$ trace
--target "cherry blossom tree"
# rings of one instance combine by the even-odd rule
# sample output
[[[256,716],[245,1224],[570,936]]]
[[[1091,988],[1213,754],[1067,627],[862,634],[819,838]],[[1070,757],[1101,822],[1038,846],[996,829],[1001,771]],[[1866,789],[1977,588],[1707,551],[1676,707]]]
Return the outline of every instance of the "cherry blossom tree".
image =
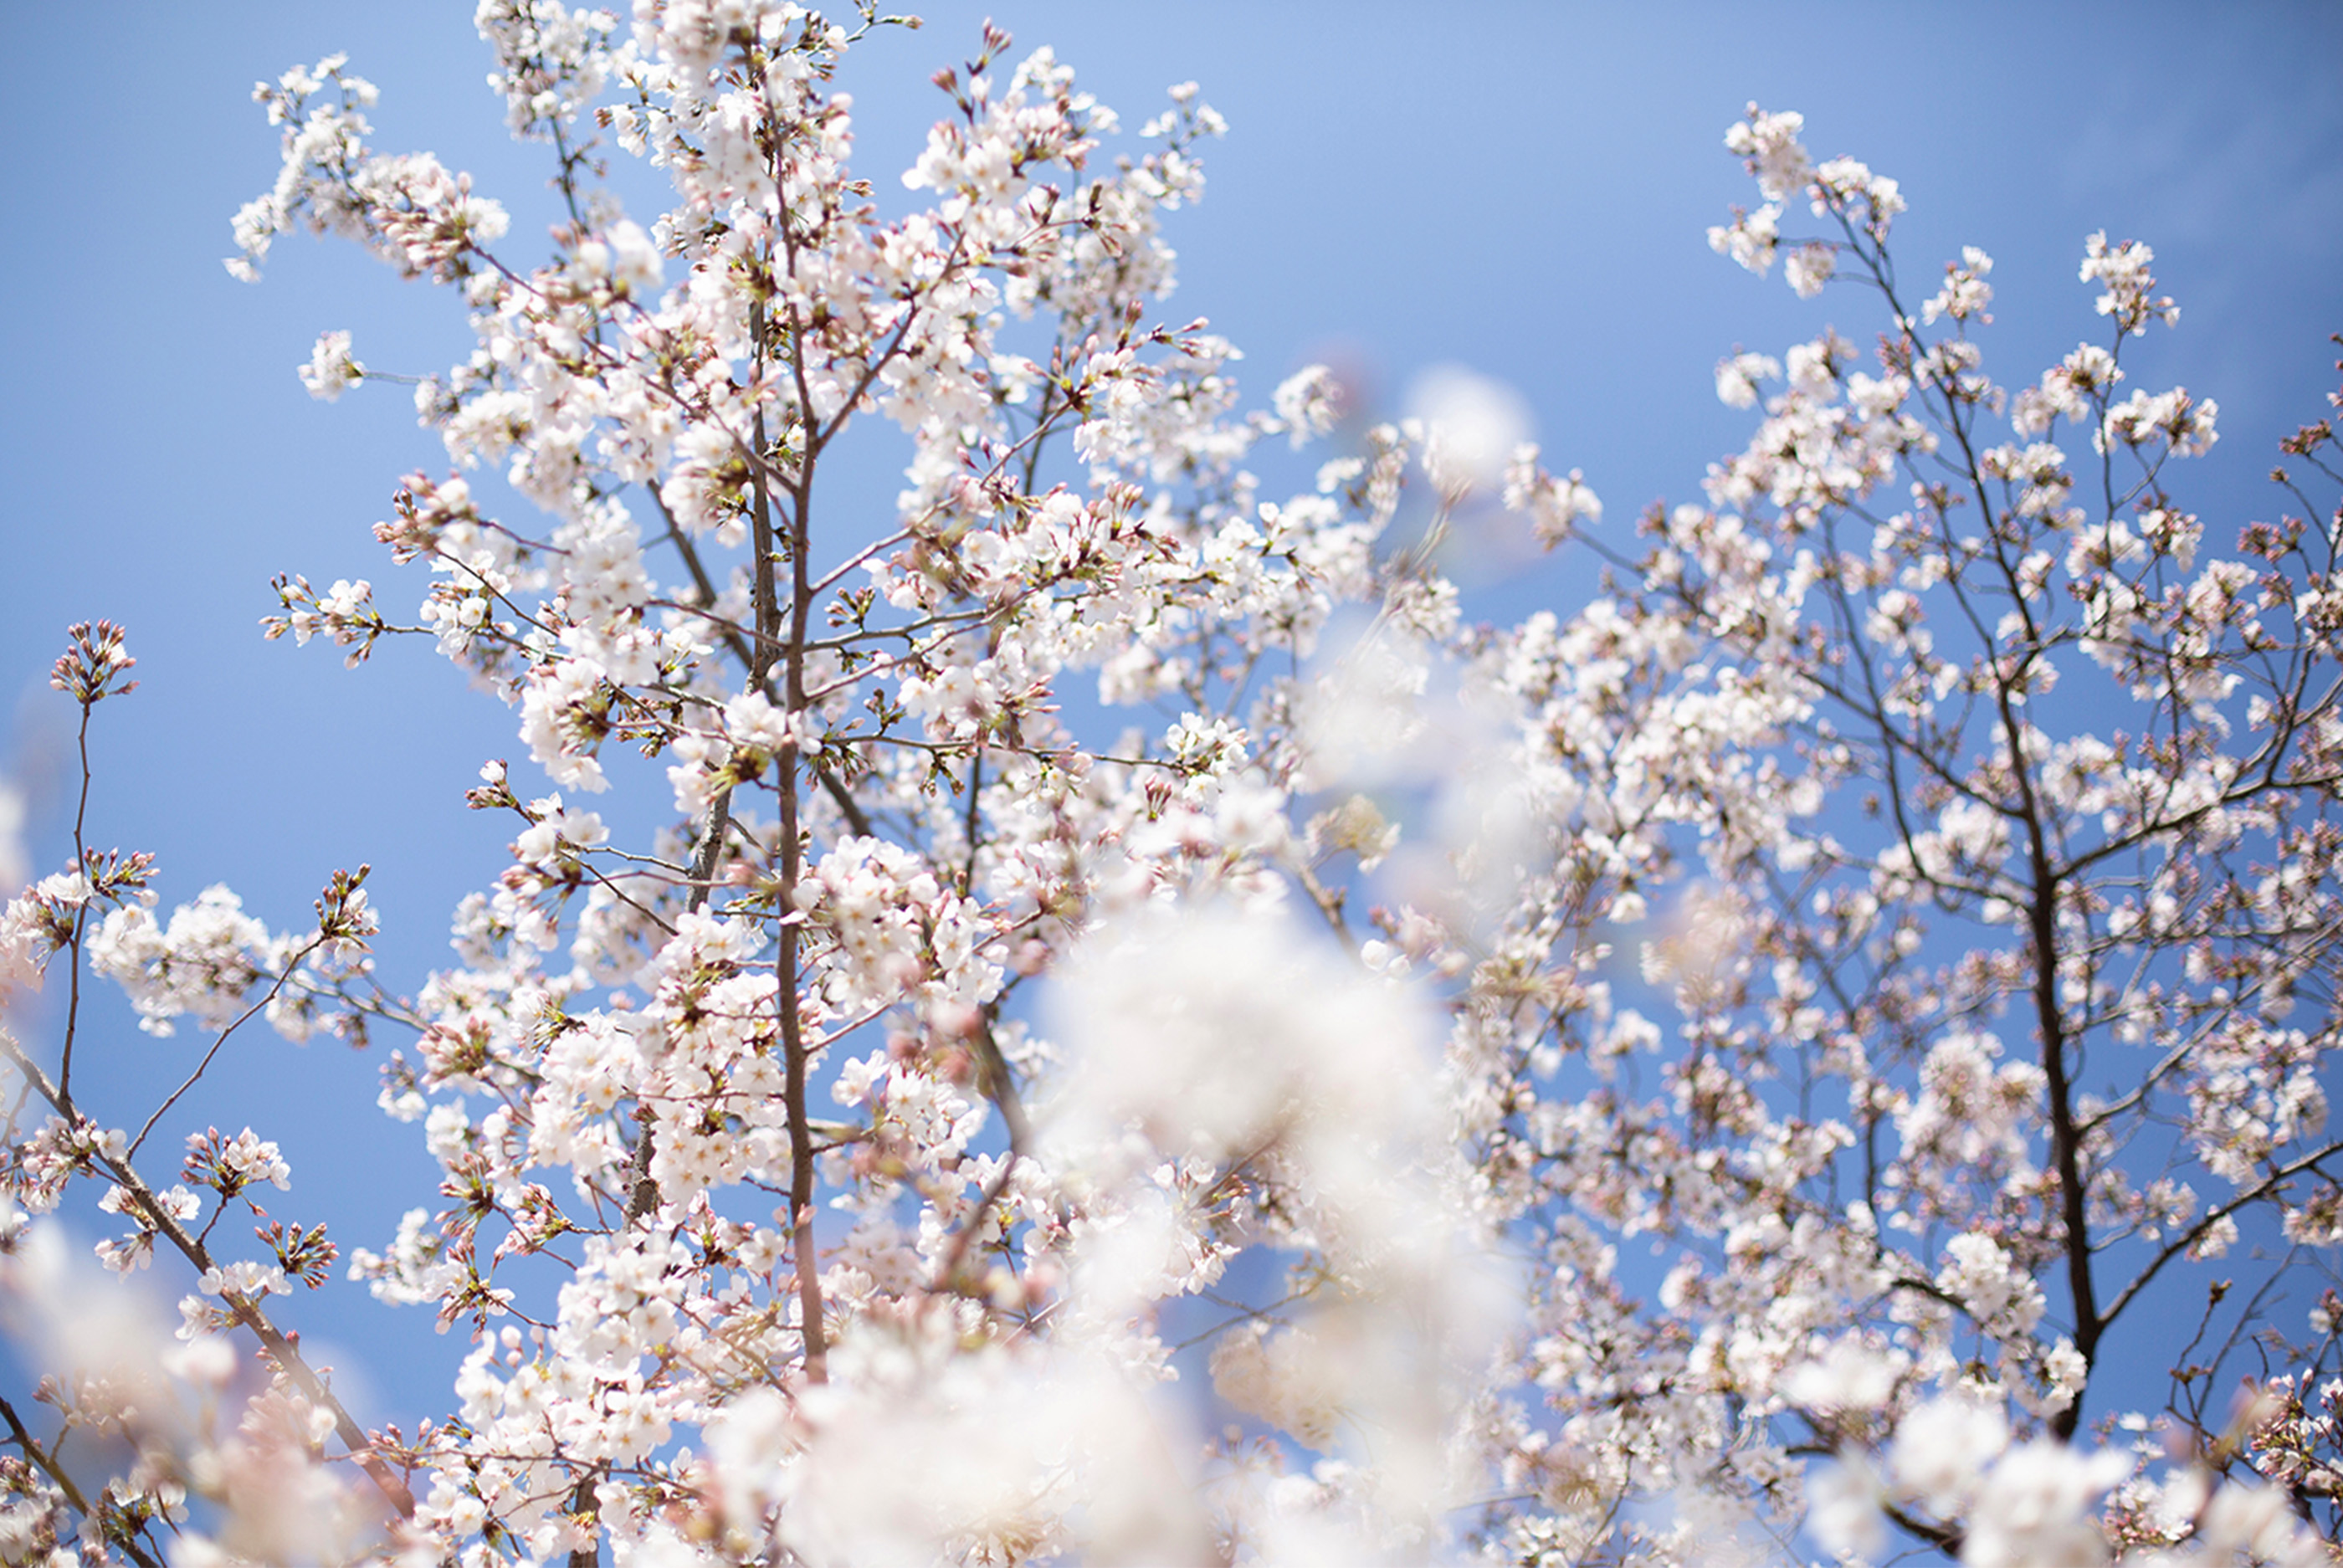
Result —
[[[2338,1173],[2321,1079],[2338,1034],[2338,476],[2327,422],[2288,437],[2271,520],[2206,524],[2174,492],[2217,431],[2212,400],[2127,385],[2127,346],[2177,318],[2140,243],[2087,242],[2095,335],[2037,377],[1986,371],[1991,258],[1966,249],[1923,297],[1890,256],[1898,187],[1852,158],[1812,159],[1797,115],[1752,110],[1728,135],[1761,199],[1709,236],[1734,261],[1870,313],[1872,347],[1836,333],[1719,365],[1717,393],[1757,422],[1694,501],[1610,525],[1583,475],[1553,473],[1469,386],[1422,419],[1374,424],[1319,369],[1245,409],[1227,342],[1165,321],[1165,216],[1202,194],[1199,146],[1222,127],[1192,85],[1131,137],[1051,54],[972,34],[894,218],[856,173],[840,58],[893,17],[749,0],[639,0],[632,22],[547,0],[481,0],[512,133],[546,149],[566,221],[534,262],[466,175],[368,146],[372,86],[331,58],[259,87],[283,167],[236,221],[240,277],[307,227],[459,295],[478,347],[437,375],[378,371],[332,330],[299,374],[317,397],[406,380],[450,466],[406,477],[376,536],[419,589],[283,578],[266,635],[346,650],[424,638],[513,711],[527,762],[488,761],[469,803],[511,823],[510,858],[454,913],[454,964],[404,990],[376,975],[365,868],[332,875],[308,923],[279,932],[215,888],[164,917],[151,859],[100,848],[85,767],[72,864],[26,888],[0,920],[0,990],[64,989],[55,1040],[0,1040],[13,1074],[0,1288],[36,1394],[0,1402],[0,1541],[12,1562],[542,1563],[1884,1560],[1934,1550],[1977,1568],[2126,1560],[2325,1563],[2338,1525]],[[254,1203],[294,1177],[266,1129],[186,1125],[180,1100],[252,1020],[383,1051],[383,1111],[420,1131],[444,1175],[391,1237],[348,1238]],[[470,1342],[451,1397],[402,1388],[403,1419],[364,1426],[299,1346],[304,1291],[341,1270]],[[1473,624],[1443,564],[1460,528],[1512,526],[1587,562],[1590,597],[1507,628]],[[75,1097],[106,1051],[81,1007],[84,975],[120,986],[146,1030],[206,1040],[138,1125],[104,1126]],[[87,728],[134,687],[125,632],[77,625],[52,680]],[[912,457],[883,523],[838,477],[848,427],[888,420]],[[182,1300],[175,1332],[102,1277],[151,1267]],[[615,194],[642,166],[673,203],[646,227]]]

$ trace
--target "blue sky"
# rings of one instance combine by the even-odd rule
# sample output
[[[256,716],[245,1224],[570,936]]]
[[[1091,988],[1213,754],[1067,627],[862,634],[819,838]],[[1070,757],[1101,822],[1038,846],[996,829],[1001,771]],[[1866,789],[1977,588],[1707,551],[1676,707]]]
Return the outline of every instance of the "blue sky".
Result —
[[[1210,196],[1171,230],[1184,266],[1171,320],[1202,315],[1242,347],[1257,395],[1311,357],[1341,356],[1394,412],[1418,371],[1456,361],[1522,390],[1553,462],[1582,467],[1617,518],[1656,498],[1694,499],[1706,462],[1740,443],[1749,417],[1715,403],[1712,367],[1737,346],[1774,352],[1829,323],[1868,343],[1878,318],[1852,291],[1803,303],[1708,252],[1704,228],[1755,196],[1720,137],[1747,100],[1803,110],[1816,154],[1851,153],[1903,181],[1902,263],[1919,280],[1970,243],[1997,258],[1987,367],[2016,382],[2097,329],[2075,265],[2091,231],[2148,240],[2183,322],[2141,347],[2137,385],[2179,383],[2221,402],[2223,442],[2185,481],[2218,539],[2276,505],[2260,483],[2278,436],[2323,413],[2343,311],[2343,8],[2328,5],[1282,5],[998,2],[1021,49],[1049,43],[1135,128],[1172,83],[1195,78],[1232,130],[1208,152]],[[456,302],[337,247],[281,241],[257,289],[227,278],[228,215],[273,177],[276,139],[246,96],[253,79],[339,49],[382,88],[377,146],[430,148],[513,206],[518,236],[549,217],[538,164],[507,141],[466,4],[240,3],[233,6],[16,7],[0,116],[15,154],[0,173],[15,239],[0,255],[14,307],[1,323],[0,739],[8,769],[33,790],[35,867],[61,863],[67,708],[44,684],[67,621],[103,615],[127,623],[146,686],[100,714],[93,840],[158,851],[166,907],[225,879],[275,927],[297,924],[333,867],[374,861],[386,975],[405,989],[439,960],[454,900],[494,877],[508,829],[468,815],[460,797],[483,758],[519,753],[508,716],[419,648],[394,648],[353,674],[329,652],[259,640],[273,572],[372,578],[389,608],[415,598],[368,537],[401,473],[445,463],[398,394],[368,387],[332,407],[310,402],[292,374],[321,328],[351,328],[362,360],[405,371],[437,368],[467,347]],[[288,1215],[335,1218],[345,1246],[382,1243],[403,1206],[429,1198],[418,1136],[374,1118],[371,1060],[252,1033],[230,1046],[232,1087],[196,1112],[282,1139],[297,1173]],[[944,4],[852,62],[861,169],[890,191],[940,104],[926,76],[972,51],[983,8]],[[186,1070],[192,1040],[150,1041],[109,1012],[93,1050],[125,1098],[152,1101]],[[359,1364],[429,1338],[418,1314],[390,1324],[344,1285],[324,1322]],[[1482,593],[1493,617],[1584,597],[1584,569],[1569,561]],[[891,477],[872,462],[870,505],[887,507]]]

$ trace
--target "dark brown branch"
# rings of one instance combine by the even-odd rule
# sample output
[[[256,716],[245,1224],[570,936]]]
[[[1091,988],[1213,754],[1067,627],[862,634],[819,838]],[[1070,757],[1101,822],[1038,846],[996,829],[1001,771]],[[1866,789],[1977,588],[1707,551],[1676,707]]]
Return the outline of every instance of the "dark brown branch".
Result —
[[[47,1476],[59,1489],[69,1505],[82,1516],[104,1523],[68,1473],[32,1436],[5,1396],[0,1396],[0,1420],[5,1420],[10,1432],[9,1440],[22,1451],[27,1461]],[[126,1534],[113,1538],[111,1543],[120,1546],[141,1568],[162,1568],[156,1558]]]
[[[805,1096],[809,1060],[798,1003],[801,926],[785,920],[779,929],[777,999],[785,1057],[784,1101],[791,1146],[790,1220],[805,1370],[809,1382],[826,1382],[826,1331],[812,1211],[817,1181]],[[789,339],[789,362],[809,447],[798,468],[789,520],[791,574],[791,594],[784,674],[786,709],[792,729],[807,707],[805,630],[812,597],[809,565],[814,408],[805,367],[804,327],[792,312]],[[778,902],[789,910],[802,869],[798,767],[800,758],[793,740],[780,754],[780,872]],[[764,513],[768,498],[760,472],[758,477],[760,631],[768,617],[779,620],[770,566],[771,529]],[[782,238],[793,265],[794,243],[784,222]],[[762,407],[757,416],[760,451],[763,445]],[[759,308],[755,320],[760,339],[765,322]]]

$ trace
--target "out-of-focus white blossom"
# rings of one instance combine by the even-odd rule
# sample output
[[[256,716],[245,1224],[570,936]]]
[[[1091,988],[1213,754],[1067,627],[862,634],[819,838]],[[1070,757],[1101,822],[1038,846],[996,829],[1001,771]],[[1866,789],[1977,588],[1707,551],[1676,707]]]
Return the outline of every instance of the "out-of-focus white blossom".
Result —
[[[332,331],[320,335],[308,361],[298,369],[301,381],[312,397],[328,402],[337,399],[342,393],[364,378],[366,369],[350,356],[351,337],[347,331]]]

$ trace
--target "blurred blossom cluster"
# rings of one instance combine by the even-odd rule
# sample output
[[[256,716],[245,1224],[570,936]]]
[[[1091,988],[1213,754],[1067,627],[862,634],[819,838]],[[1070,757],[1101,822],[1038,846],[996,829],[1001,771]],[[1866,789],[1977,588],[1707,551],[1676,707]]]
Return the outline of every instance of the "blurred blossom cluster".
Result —
[[[280,932],[219,886],[162,915],[160,872],[77,819],[72,863],[35,879],[20,860],[21,799],[0,790],[1,1003],[48,986],[55,1040],[0,1036],[14,1081],[0,1209],[0,1299],[38,1392],[0,1404],[0,1558],[11,1563],[782,1564],[1878,1563],[1930,1551],[1977,1568],[2329,1563],[2343,1486],[2343,1297],[2282,1308],[2343,1238],[2325,1086],[2338,1041],[2338,476],[2327,422],[2290,436],[2272,519],[2208,529],[2167,486],[2217,438],[2213,399],[2130,385],[2129,342],[2177,317],[2138,243],[2087,242],[2098,338],[2015,382],[1986,369],[1992,258],[1971,246],[1918,298],[1890,265],[1896,181],[1805,146],[1801,116],[1753,108],[1727,136],[1760,196],[1710,243],[1805,297],[1854,282],[1879,301],[1875,352],[1835,333],[1719,364],[1715,390],[1755,426],[1691,499],[1611,526],[1584,473],[1546,467],[1519,396],[1460,367],[1427,374],[1403,420],[1377,423],[1331,371],[1304,369],[1249,410],[1225,340],[1156,320],[1174,272],[1163,219],[1204,193],[1199,147],[1223,126],[1191,84],[1133,137],[1051,53],[972,34],[890,218],[859,176],[840,58],[896,18],[756,0],[636,0],[630,17],[542,0],[480,0],[478,21],[515,135],[547,148],[566,219],[534,260],[468,175],[369,146],[375,90],[335,57],[260,85],[282,171],[234,223],[245,278],[296,228],[339,236],[459,295],[478,347],[436,374],[391,377],[329,330],[297,375],[322,399],[407,380],[448,471],[408,475],[377,529],[403,598],[285,576],[266,633],[368,656],[419,639],[508,706],[526,762],[488,761],[468,803],[511,825],[509,859],[454,911],[451,964],[402,992],[376,977],[364,869],[328,879],[308,920]],[[332,1237],[266,1129],[195,1128],[177,1101],[251,1020],[381,1049],[383,1111],[417,1131],[443,1175],[390,1237]],[[455,1388],[378,1431],[354,1421],[295,1335],[308,1289],[340,1273],[469,1339]],[[185,1084],[121,1127],[85,1113],[106,1040],[76,1026],[83,973],[121,988],[148,1031],[186,1031]],[[1467,528],[1583,557],[1600,591],[1509,627],[1473,623],[1447,565]],[[840,525],[835,446],[852,422],[886,419],[914,454],[882,526]],[[125,633],[78,626],[53,678],[85,729],[130,688]],[[629,218],[602,175],[622,157],[669,182],[669,209]],[[2170,1371],[2138,1366],[2149,1312],[2202,1317]],[[169,1314],[82,1259],[66,1218],[104,1229],[96,1259],[180,1298]],[[1260,476],[1284,450],[1312,453],[1291,495]]]

